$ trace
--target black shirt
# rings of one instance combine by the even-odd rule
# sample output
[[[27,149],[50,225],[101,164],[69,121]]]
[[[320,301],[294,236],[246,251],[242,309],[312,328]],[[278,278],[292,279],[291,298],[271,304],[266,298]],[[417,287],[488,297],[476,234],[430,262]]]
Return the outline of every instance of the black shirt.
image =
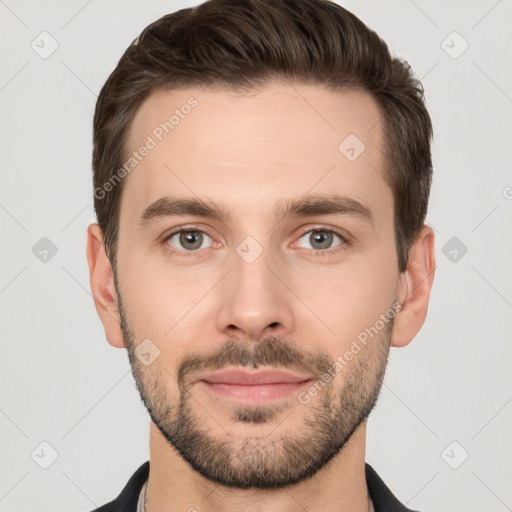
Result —
[[[145,461],[132,476],[124,488],[116,499],[91,512],[136,512],[140,492],[149,475],[149,461]],[[369,493],[372,500],[375,512],[413,512],[400,503],[370,465],[366,463],[365,468],[366,481]]]

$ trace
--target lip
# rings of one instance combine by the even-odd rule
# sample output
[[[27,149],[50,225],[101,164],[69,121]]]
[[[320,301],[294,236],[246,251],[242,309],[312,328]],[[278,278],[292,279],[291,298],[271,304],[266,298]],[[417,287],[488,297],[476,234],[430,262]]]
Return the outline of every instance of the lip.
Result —
[[[251,373],[240,370],[223,370],[202,377],[197,383],[202,387],[220,397],[234,402],[246,404],[258,404],[284,398],[296,393],[313,381],[313,377],[309,375],[301,375],[282,370],[267,370]]]
[[[312,379],[314,376],[297,374],[284,370],[264,370],[252,373],[237,369],[227,369],[205,375],[199,379],[211,383],[218,383],[242,385],[250,386],[255,385],[291,383],[298,383],[303,381]]]

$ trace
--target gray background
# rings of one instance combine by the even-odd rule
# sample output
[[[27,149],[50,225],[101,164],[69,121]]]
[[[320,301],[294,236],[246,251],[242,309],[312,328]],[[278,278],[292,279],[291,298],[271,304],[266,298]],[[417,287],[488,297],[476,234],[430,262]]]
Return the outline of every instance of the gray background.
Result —
[[[1,28],[1,179],[0,216],[2,245],[0,287],[1,326],[0,395],[0,511],[87,511],[115,498],[137,467],[148,458],[148,417],[136,391],[125,351],[112,348],[106,341],[91,298],[85,250],[86,226],[94,221],[91,176],[92,117],[97,94],[126,47],[148,23],[165,14],[196,3],[180,1],[56,1],[0,0]],[[364,0],[342,3],[385,38],[394,52],[407,58],[424,84],[435,129],[434,156],[435,176],[427,221],[436,231],[437,268],[427,322],[410,346],[393,350],[380,401],[369,422],[367,458],[396,495],[410,507],[424,511],[512,511],[512,374],[511,370],[512,244],[510,240],[512,203],[511,151],[512,133],[512,2],[508,0],[456,1],[397,0],[384,3]],[[59,46],[47,59],[40,55],[50,50],[53,38]]]

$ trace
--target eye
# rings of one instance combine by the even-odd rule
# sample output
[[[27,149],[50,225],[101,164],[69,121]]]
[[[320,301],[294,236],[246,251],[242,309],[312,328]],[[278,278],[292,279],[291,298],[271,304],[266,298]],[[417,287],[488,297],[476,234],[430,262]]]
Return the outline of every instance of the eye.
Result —
[[[164,239],[164,243],[165,243],[176,249],[183,251],[193,252],[199,249],[205,248],[204,243],[212,242],[212,239],[204,231],[191,228],[183,228],[173,232]]]
[[[316,253],[325,252],[329,249],[335,249],[340,246],[344,245],[348,243],[344,236],[334,230],[322,227],[307,231],[299,239],[299,243],[303,238],[310,246],[305,248],[314,250]],[[336,237],[342,241],[333,247],[332,244]]]
[[[163,239],[162,243],[171,247],[171,250],[181,256],[188,258],[195,256],[200,249],[204,249],[212,246],[213,239],[207,233],[200,229],[193,227],[181,227],[168,235]],[[303,233],[298,240],[299,247],[304,247],[299,243],[303,238],[309,246],[304,248],[313,250],[316,255],[328,254],[341,249],[350,242],[340,233],[336,230],[321,226],[323,227],[308,230]],[[332,245],[336,237],[341,241],[336,245]]]

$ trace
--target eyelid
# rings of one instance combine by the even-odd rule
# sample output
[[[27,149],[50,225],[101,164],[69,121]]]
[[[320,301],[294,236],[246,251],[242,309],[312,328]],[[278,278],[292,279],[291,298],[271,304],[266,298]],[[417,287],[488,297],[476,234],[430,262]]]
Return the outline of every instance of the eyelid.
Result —
[[[344,230],[325,225],[318,225],[305,228],[297,236],[299,240],[306,234],[313,231],[324,232],[330,232],[336,234],[342,241],[342,243],[332,248],[322,250],[318,249],[308,249],[316,254],[319,253],[332,254],[342,249],[346,246],[351,244],[350,238],[345,232]],[[199,228],[197,225],[183,225],[178,226],[162,237],[162,244],[166,244],[173,236],[182,232],[191,231],[202,233],[211,238],[214,243],[217,247],[222,246],[222,243],[215,242],[214,238],[204,229]],[[200,250],[189,251],[176,249],[171,246],[168,247],[172,247],[171,252],[181,254],[185,253],[189,258],[195,257],[192,255],[199,253]]]
[[[300,237],[307,233],[311,231],[326,232],[331,232],[337,234],[341,238],[348,243],[349,237],[344,230],[337,228],[325,225],[315,225],[317,226],[309,227],[304,229],[299,236]]]
[[[306,234],[310,232],[322,232],[333,233],[339,237],[342,241],[342,243],[334,247],[322,250],[318,249],[309,249],[309,251],[312,251],[316,254],[321,253],[325,253],[327,255],[335,253],[339,250],[343,250],[347,246],[351,246],[351,240],[349,235],[343,230],[329,226],[325,225],[319,225],[303,229],[298,236],[298,240]]]
[[[165,243],[171,238],[175,235],[184,232],[196,232],[203,233],[214,241],[214,237],[209,234],[205,229],[202,229],[195,225],[183,225],[177,227],[173,229],[169,232],[163,235],[161,242]],[[198,252],[196,251],[188,251],[191,252]]]

